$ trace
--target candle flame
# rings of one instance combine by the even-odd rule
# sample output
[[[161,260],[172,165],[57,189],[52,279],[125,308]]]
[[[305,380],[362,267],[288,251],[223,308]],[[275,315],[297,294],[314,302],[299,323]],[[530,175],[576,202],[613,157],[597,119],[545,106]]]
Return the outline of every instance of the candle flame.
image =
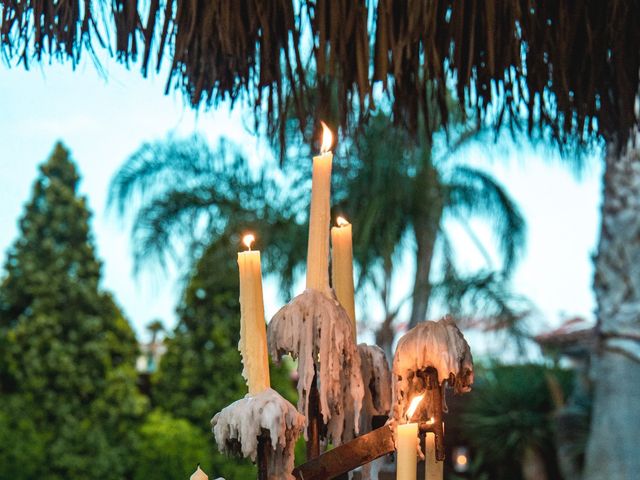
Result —
[[[338,216],[336,220],[336,222],[337,226],[342,227],[349,225],[349,223],[344,217],[340,216]]]
[[[411,419],[417,408],[424,396],[424,394],[416,396],[412,399],[408,409],[407,408],[406,415],[407,419]]]
[[[251,251],[251,247],[253,243],[255,240],[255,236],[252,234],[247,234],[243,237],[242,242],[246,247],[247,247],[249,251]]]
[[[321,124],[323,129],[321,149],[321,153],[325,153],[329,152],[333,143],[333,136],[331,131],[325,123],[321,121]]]

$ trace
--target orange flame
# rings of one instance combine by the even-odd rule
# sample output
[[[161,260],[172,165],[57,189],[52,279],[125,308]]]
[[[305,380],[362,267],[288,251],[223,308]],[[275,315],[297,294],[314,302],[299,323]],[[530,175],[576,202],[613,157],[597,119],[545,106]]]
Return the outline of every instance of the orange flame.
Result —
[[[340,216],[338,216],[336,220],[336,222],[337,226],[342,227],[349,225],[349,223],[344,217]]]
[[[321,153],[325,153],[329,152],[333,143],[333,135],[330,129],[325,123],[321,121],[321,123],[323,130],[321,149]]]
[[[424,394],[416,396],[412,399],[408,409],[407,408],[406,415],[407,419],[409,419],[412,417],[421,401],[423,400]]]
[[[255,237],[254,235],[249,233],[249,234],[244,235],[243,240],[242,238],[242,243],[247,247],[249,251],[251,251],[251,247],[254,241],[255,241]]]

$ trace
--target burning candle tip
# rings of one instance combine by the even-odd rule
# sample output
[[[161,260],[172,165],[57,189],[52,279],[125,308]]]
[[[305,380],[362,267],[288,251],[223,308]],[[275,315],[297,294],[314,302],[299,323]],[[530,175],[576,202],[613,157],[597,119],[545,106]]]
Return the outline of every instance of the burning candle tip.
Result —
[[[423,392],[423,394],[416,396],[412,399],[408,408],[406,412],[406,417],[409,421],[414,414],[418,406],[422,400],[425,395]]]
[[[251,251],[251,247],[254,241],[255,241],[255,237],[253,234],[249,233],[245,235],[244,234],[242,241],[242,243],[246,246],[249,251]]]
[[[338,216],[336,219],[336,223],[338,227],[343,227],[349,225],[349,222],[342,216]]]
[[[323,129],[321,149],[321,153],[325,153],[329,152],[333,143],[333,135],[331,131],[327,125],[321,120],[321,124]]]

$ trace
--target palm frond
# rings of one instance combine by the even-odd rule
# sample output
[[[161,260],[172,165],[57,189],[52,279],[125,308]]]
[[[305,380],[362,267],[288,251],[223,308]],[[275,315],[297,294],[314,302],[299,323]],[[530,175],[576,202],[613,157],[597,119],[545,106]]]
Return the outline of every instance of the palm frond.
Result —
[[[280,179],[264,166],[257,170],[252,169],[238,146],[223,140],[212,150],[203,138],[196,136],[183,139],[172,138],[145,144],[129,158],[113,178],[110,189],[110,204],[121,216],[134,211],[131,234],[134,252],[134,268],[137,273],[142,267],[156,263],[164,268],[171,261],[189,269],[209,244],[219,244],[222,238],[238,243],[231,248],[240,248],[240,235],[248,229],[257,233],[260,244],[269,245],[269,255],[264,256],[264,269],[266,273],[277,273],[285,291],[289,291],[293,285],[295,272],[306,256],[306,220],[308,199],[300,189],[288,188],[295,180],[290,178]]]
[[[57,60],[77,65],[84,50],[94,56],[103,49],[125,64],[141,59],[141,70],[146,76],[153,53],[158,70],[167,56],[171,59],[166,90],[180,89],[194,107],[244,100],[254,109],[256,123],[266,122],[266,131],[284,147],[288,120],[295,115],[303,132],[311,111],[324,118],[330,115],[343,127],[362,124],[381,99],[371,94],[379,83],[384,93],[382,101],[391,104],[395,121],[417,138],[421,126],[437,130],[448,125],[456,112],[470,115],[498,130],[503,125],[513,130],[548,132],[562,145],[576,141],[583,144],[598,134],[623,146],[639,121],[634,108],[639,85],[640,4],[623,0],[572,2],[534,2],[488,0],[484,2],[362,0],[351,2],[334,0],[257,2],[253,0],[202,2],[117,0],[109,4],[100,0],[82,2],[82,9],[74,0],[12,0],[1,2],[0,47],[5,63]],[[448,88],[455,86],[454,103]],[[312,62],[303,59],[308,48]],[[330,105],[338,106],[333,116]]]
[[[150,201],[138,211],[133,224],[131,235],[134,247],[134,267],[137,272],[146,263],[157,261],[162,267],[166,266],[166,258],[171,257],[175,258],[181,247],[190,252],[194,252],[210,237],[224,229],[220,216],[214,214],[221,208],[218,202],[228,204],[223,197],[217,197],[207,188],[201,188],[197,190],[182,190],[176,189],[168,191]],[[233,209],[233,205],[228,205],[229,210]]]
[[[480,170],[467,166],[455,166],[452,172],[447,186],[448,190],[448,207],[447,211],[450,215],[463,219],[473,215],[482,217],[492,225],[492,229],[498,241],[499,251],[503,259],[503,272],[508,275],[512,272],[517,260],[523,252],[526,242],[526,225],[523,216],[515,203],[501,185],[493,178]]]
[[[143,202],[175,184],[196,186],[203,183],[210,183],[225,172],[226,168],[232,166],[229,157],[237,154],[229,142],[223,139],[213,152],[202,137],[196,135],[183,139],[169,137],[165,140],[145,143],[125,161],[124,165],[116,172],[110,184],[108,198],[108,208],[115,208],[118,214],[122,216],[133,201]]]
[[[505,333],[514,341],[516,346],[522,351],[524,347],[524,341],[529,338],[527,323],[532,307],[529,301],[522,296],[514,293],[508,279],[503,273],[490,270],[482,270],[471,273],[461,273],[456,265],[454,252],[446,232],[442,232],[440,239],[443,260],[442,275],[432,286],[433,295],[458,319],[462,328],[470,328],[487,332]]]

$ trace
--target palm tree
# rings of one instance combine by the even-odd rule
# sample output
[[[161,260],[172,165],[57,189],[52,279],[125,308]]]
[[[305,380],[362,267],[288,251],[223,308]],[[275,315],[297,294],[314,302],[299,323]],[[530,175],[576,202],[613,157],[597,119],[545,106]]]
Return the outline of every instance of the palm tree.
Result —
[[[508,295],[507,282],[525,242],[525,222],[517,207],[503,188],[486,173],[471,167],[453,164],[449,149],[438,159],[435,155],[431,135],[425,134],[417,144],[411,141],[405,130],[394,127],[389,117],[378,113],[370,121],[348,153],[348,159],[337,176],[337,210],[349,214],[355,226],[354,250],[361,269],[361,278],[374,284],[385,308],[385,318],[378,333],[377,343],[390,347],[394,336],[392,325],[402,305],[390,305],[391,285],[395,270],[404,267],[396,265],[397,254],[405,247],[412,245],[415,271],[407,301],[411,303],[409,328],[425,319],[431,301],[438,296],[457,314],[478,308],[482,299],[485,306],[479,314],[488,312],[505,325],[520,317],[508,307],[515,300]],[[444,226],[444,219],[455,219],[466,225],[471,217],[487,219],[497,240],[498,252],[502,258],[502,267],[497,271],[490,269],[463,276],[456,265],[450,239]],[[457,145],[475,137],[476,130],[462,128],[456,140]],[[438,251],[443,261],[439,272],[434,272],[433,262]]]
[[[592,373],[594,391],[591,430],[587,451],[585,470],[585,480],[598,480],[608,478],[630,479],[636,477],[640,467],[640,457],[637,453],[637,432],[640,427],[640,416],[637,403],[640,396],[640,171],[640,150],[631,144],[621,151],[613,142],[609,147],[605,161],[605,172],[603,180],[603,199],[600,238],[595,263],[594,287],[597,301],[597,329],[599,337],[599,348],[595,351]]]
[[[148,371],[155,371],[158,363],[160,354],[158,342],[158,335],[165,330],[163,322],[159,319],[155,319],[148,323],[146,327],[147,331],[151,334],[151,339],[148,345],[147,358],[147,367]]]
[[[151,340],[150,342],[152,346],[156,344],[157,337],[160,333],[164,331],[164,325],[162,321],[158,319],[155,319],[148,324],[146,328],[151,334]]]

